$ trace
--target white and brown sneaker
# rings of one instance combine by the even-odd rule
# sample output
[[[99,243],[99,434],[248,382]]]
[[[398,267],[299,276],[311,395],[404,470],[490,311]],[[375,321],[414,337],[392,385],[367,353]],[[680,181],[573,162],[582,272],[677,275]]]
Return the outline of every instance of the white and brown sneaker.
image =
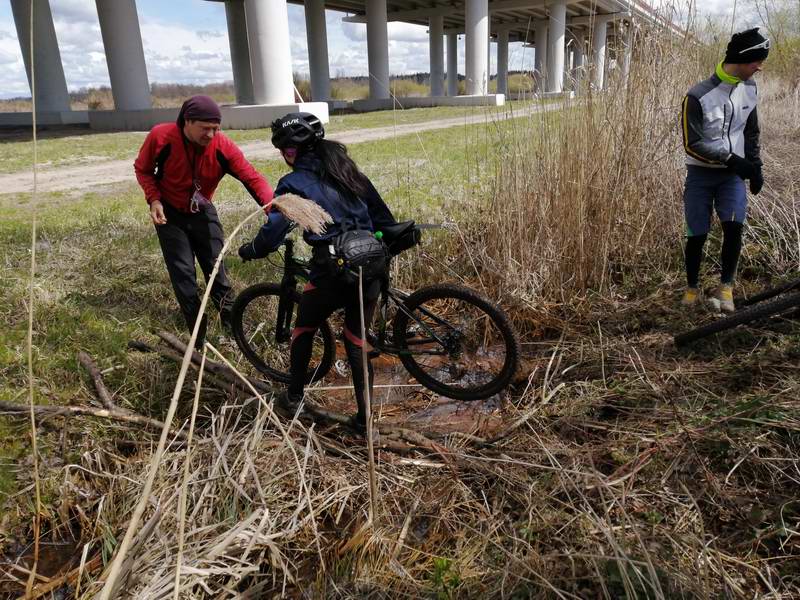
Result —
[[[721,284],[715,291],[713,295],[709,300],[715,311],[719,312],[732,313],[735,311],[735,306],[733,296],[733,287],[729,284]]]

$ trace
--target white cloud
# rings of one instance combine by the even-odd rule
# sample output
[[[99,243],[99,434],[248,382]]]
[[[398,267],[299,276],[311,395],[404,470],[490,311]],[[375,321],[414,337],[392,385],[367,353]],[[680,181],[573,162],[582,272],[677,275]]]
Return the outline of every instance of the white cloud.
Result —
[[[81,23],[95,25],[97,24],[97,14],[96,5],[93,0],[53,0],[51,3],[51,10],[54,20],[71,23]]]

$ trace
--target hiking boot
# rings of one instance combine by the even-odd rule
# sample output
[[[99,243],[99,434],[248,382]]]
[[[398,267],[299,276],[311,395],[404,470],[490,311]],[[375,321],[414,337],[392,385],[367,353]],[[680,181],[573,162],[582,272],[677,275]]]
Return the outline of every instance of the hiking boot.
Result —
[[[713,307],[718,312],[722,312],[731,313],[735,311],[735,307],[733,297],[733,287],[729,284],[721,284],[715,291],[713,295],[709,300]]]
[[[276,399],[277,405],[288,413],[295,414],[303,400],[303,394],[294,394],[286,390],[278,395]]]
[[[687,287],[685,291],[681,300],[681,305],[688,307],[695,306],[698,302],[700,298],[700,292],[699,288],[695,287]]]

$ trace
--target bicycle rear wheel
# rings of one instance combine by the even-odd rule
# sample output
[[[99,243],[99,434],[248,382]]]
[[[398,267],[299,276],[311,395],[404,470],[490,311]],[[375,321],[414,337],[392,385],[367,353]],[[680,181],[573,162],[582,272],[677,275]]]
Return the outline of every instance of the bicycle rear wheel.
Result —
[[[294,325],[297,309],[301,296],[296,290],[292,291],[292,305],[288,331],[280,332],[287,335],[277,335],[278,309],[281,298],[281,285],[274,283],[262,283],[247,288],[238,295],[232,307],[232,317],[233,331],[237,344],[249,362],[260,372],[272,380],[284,383],[290,383],[289,362],[289,336]],[[315,335],[312,352],[312,357],[306,377],[306,384],[323,378],[331,368],[335,353],[335,338],[328,323],[324,322]]]
[[[753,305],[747,308],[741,309],[726,317],[676,336],[674,340],[675,345],[680,347],[700,339],[725,330],[731,329],[737,326],[782,313],[796,307],[800,306],[800,292],[795,292]]]
[[[394,343],[400,349],[399,357],[406,369],[423,385],[436,393],[458,400],[475,400],[487,398],[503,390],[509,383],[517,368],[519,357],[519,342],[506,314],[498,307],[476,292],[468,288],[451,284],[440,284],[423,288],[410,295],[398,308],[398,312],[394,319]]]

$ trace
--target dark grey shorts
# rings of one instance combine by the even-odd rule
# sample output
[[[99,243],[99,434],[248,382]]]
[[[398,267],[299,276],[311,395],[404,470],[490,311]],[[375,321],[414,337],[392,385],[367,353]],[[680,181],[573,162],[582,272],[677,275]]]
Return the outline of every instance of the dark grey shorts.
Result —
[[[742,224],[746,218],[747,198],[745,182],[737,175],[727,169],[715,169],[688,165],[684,193],[684,206],[687,236],[705,235],[710,231],[712,212],[716,211],[720,221],[734,221]]]

